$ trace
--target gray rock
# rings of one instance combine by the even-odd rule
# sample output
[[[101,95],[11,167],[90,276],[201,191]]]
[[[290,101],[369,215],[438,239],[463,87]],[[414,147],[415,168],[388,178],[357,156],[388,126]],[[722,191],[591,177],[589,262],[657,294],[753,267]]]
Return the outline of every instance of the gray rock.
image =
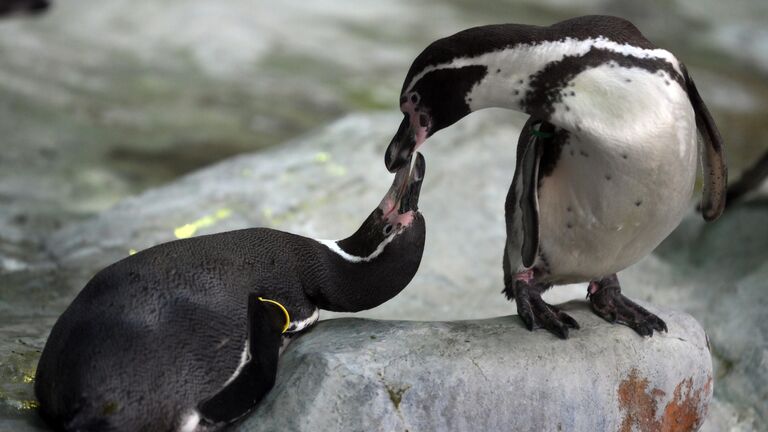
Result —
[[[382,321],[339,319],[324,321],[291,344],[282,357],[276,385],[257,409],[234,430],[245,432],[285,430],[298,431],[494,431],[509,430],[532,431],[695,430],[702,424],[712,393],[712,365],[704,331],[692,316],[667,309],[652,308],[668,323],[671,332],[644,339],[624,326],[612,325],[593,315],[584,302],[563,305],[583,326],[566,342],[542,331],[528,332],[515,315],[476,321],[432,322]]]

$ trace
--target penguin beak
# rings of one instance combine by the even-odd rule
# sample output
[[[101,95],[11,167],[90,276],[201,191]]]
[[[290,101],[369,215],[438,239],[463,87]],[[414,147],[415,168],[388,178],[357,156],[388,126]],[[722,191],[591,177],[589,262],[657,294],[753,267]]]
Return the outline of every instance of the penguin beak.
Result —
[[[407,163],[397,170],[392,186],[379,207],[382,211],[385,218],[390,218],[396,215],[418,210],[418,202],[421,186],[425,172],[425,158],[417,152],[413,168]],[[407,157],[406,162],[412,159]]]
[[[409,162],[412,154],[416,147],[416,132],[412,127],[409,115],[406,114],[398,129],[396,134],[391,141],[385,154],[385,164],[387,169],[391,172],[395,172],[399,170]]]
[[[403,195],[400,199],[400,204],[398,212],[402,214],[409,212],[414,212],[418,211],[418,203],[421,186],[423,182],[425,171],[425,157],[420,153],[416,153],[416,159],[410,174],[408,183]]]

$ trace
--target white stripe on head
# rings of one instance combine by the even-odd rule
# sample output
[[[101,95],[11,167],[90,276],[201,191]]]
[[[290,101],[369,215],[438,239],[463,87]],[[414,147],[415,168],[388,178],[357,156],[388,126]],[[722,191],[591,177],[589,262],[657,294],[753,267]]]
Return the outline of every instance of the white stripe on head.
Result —
[[[361,257],[352,255],[343,250],[338,244],[338,241],[334,240],[314,239],[318,242],[326,246],[332,251],[347,261],[353,263],[368,262],[374,259],[380,255],[388,244],[393,240],[396,235],[391,235],[384,239],[371,254],[365,257]]]
[[[414,76],[403,94],[411,92],[420,79],[432,71],[443,69],[456,69],[468,66],[479,65],[485,65],[491,70],[501,69],[504,73],[500,74],[509,80],[524,79],[542,69],[549,63],[559,61],[568,56],[580,56],[585,54],[593,48],[609,50],[616,53],[641,59],[655,58],[669,62],[677,72],[681,73],[679,63],[671,52],[661,49],[645,49],[625,43],[621,44],[601,36],[581,40],[568,37],[562,40],[513,45],[508,48],[492,51],[473,57],[458,57],[449,62],[429,66]]]

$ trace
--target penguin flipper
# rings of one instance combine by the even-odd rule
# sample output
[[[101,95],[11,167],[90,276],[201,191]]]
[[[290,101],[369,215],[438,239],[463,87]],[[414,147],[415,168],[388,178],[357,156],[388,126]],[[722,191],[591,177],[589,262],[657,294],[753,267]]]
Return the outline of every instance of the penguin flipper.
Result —
[[[247,413],[270,391],[274,384],[276,377],[280,346],[282,342],[282,332],[285,321],[283,313],[278,307],[266,302],[261,301],[257,294],[249,294],[248,303],[248,340],[249,360],[240,368],[240,373],[216,394],[199,404],[198,410],[203,420],[212,424],[233,422]]]
[[[539,214],[538,187],[539,167],[543,152],[542,138],[552,134],[553,126],[542,122],[540,128],[536,129],[536,122],[526,124],[531,128],[526,142],[523,135],[518,146],[526,145],[524,150],[518,149],[518,154],[523,154],[519,166],[520,170],[521,192],[519,203],[521,210],[521,215],[523,231],[523,240],[521,250],[522,262],[525,267],[532,267],[538,253],[539,243]]]
[[[706,221],[713,221],[721,215],[725,207],[727,190],[727,169],[724,151],[724,143],[711,115],[684,65],[680,64],[686,82],[687,92],[695,113],[696,124],[702,138],[703,146],[701,156],[704,173],[703,190],[703,197],[701,205],[702,215]]]

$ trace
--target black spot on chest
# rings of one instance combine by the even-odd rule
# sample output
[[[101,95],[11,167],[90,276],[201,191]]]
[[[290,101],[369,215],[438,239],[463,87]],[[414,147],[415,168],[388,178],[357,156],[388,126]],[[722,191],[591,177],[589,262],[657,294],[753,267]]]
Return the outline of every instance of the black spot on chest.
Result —
[[[526,94],[522,104],[524,111],[536,117],[547,119],[552,115],[555,103],[562,102],[565,92],[562,91],[576,76],[586,70],[607,64],[611,67],[617,66],[628,69],[633,68],[643,69],[654,73],[665,72],[685,89],[684,79],[674,68],[671,63],[659,58],[639,58],[604,49],[593,48],[584,55],[566,56],[561,60],[552,62],[530,77],[530,84],[531,90]],[[632,82],[628,78],[625,83]]]

